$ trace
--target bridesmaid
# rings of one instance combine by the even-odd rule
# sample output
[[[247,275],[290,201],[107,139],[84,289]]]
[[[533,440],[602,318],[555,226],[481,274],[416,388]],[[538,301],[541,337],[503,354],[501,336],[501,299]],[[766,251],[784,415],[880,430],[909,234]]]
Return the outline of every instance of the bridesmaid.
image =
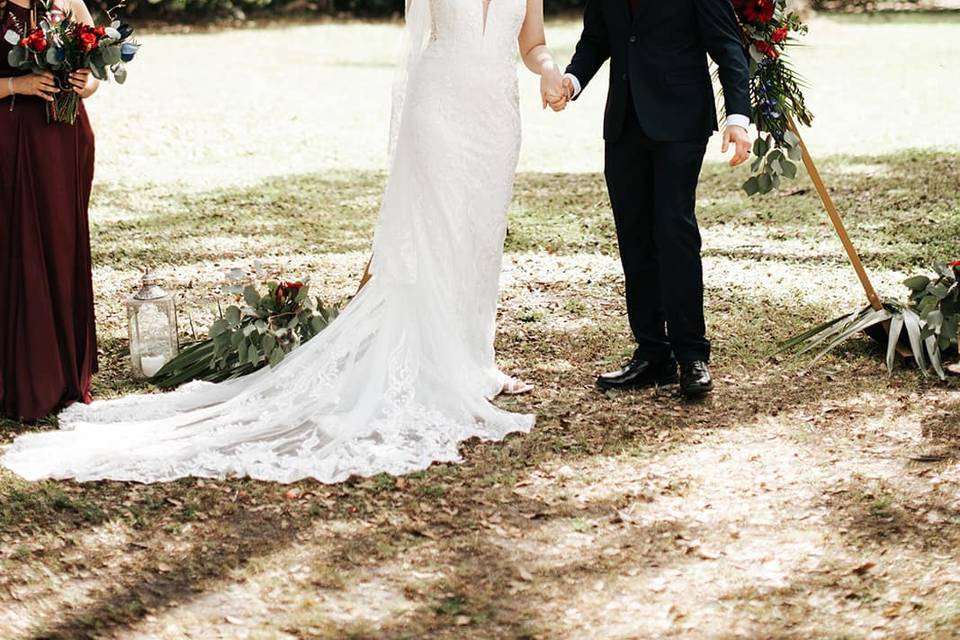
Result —
[[[75,126],[47,122],[46,109],[56,90],[51,74],[27,74],[10,67],[7,62],[10,45],[0,40],[0,416],[28,421],[42,418],[75,401],[90,402],[91,377],[97,370],[97,361],[88,222],[88,206],[94,170],[94,136],[82,103]],[[23,35],[37,23],[38,16],[32,0],[0,0],[0,35],[11,29]],[[71,75],[72,90],[84,98],[91,96],[99,85],[87,70]],[[91,15],[82,0],[60,0],[59,8],[92,25]]]

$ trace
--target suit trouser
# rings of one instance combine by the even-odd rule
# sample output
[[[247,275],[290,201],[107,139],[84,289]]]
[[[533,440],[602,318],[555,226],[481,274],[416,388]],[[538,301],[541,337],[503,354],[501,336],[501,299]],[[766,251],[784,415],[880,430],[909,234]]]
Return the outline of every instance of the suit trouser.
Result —
[[[706,140],[686,142],[657,142],[644,133],[631,102],[623,131],[617,139],[606,143],[605,174],[612,205],[625,277],[627,308],[631,328],[637,343],[636,357],[652,361],[662,361],[672,356],[681,362],[710,361],[710,344],[706,337],[703,303],[703,273],[700,253],[701,238],[695,213],[696,191],[706,149]]]

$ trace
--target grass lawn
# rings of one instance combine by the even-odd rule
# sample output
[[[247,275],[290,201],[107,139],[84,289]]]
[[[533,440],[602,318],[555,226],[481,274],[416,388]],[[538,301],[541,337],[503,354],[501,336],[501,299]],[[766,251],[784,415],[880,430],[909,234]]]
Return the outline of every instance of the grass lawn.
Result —
[[[534,395],[502,403],[540,416],[535,432],[500,443],[467,443],[463,462],[400,478],[383,476],[336,485],[184,480],[164,485],[27,483],[0,471],[0,637],[5,638],[801,638],[950,638],[960,626],[960,383],[928,383],[910,369],[888,378],[874,344],[856,340],[810,370],[771,355],[777,341],[812,323],[864,303],[857,283],[805,177],[768,199],[746,199],[737,188],[745,176],[710,157],[700,192],[710,326],[719,390],[704,404],[685,405],[670,391],[602,395],[592,388],[596,373],[619,364],[630,351],[611,216],[599,169],[603,80],[562,116],[538,112],[531,78],[523,78],[526,140],[507,241],[498,349],[503,367],[537,383]],[[94,391],[103,398],[139,389],[126,372],[123,303],[143,265],[156,266],[182,295],[182,326],[206,327],[226,271],[262,263],[271,273],[309,277],[330,301],[349,297],[364,267],[380,195],[394,25],[354,24],[149,37],[129,85],[91,101],[101,158],[91,220],[103,368]],[[810,102],[821,118],[808,137],[867,266],[884,295],[901,296],[900,280],[935,260],[960,259],[960,138],[956,66],[949,63],[956,22],[818,20],[799,59],[811,83]],[[551,41],[567,56],[576,36],[575,23],[557,23]],[[53,427],[0,422],[0,445],[24,430]],[[243,61],[229,71],[195,59]],[[314,48],[310,65],[300,60],[305,37]]]

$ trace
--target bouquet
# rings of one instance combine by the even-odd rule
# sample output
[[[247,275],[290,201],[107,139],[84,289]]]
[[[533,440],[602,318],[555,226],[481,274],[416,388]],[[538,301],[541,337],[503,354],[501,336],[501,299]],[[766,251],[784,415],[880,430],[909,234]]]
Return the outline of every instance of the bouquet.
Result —
[[[91,26],[75,20],[74,16],[55,7],[52,0],[38,0],[41,11],[37,27],[24,35],[10,29],[5,35],[5,40],[12,45],[8,60],[11,67],[35,73],[48,71],[53,74],[60,93],[50,105],[48,120],[70,124],[75,124],[80,97],[72,88],[69,79],[71,73],[80,69],[90,69],[95,78],[108,82],[111,75],[121,85],[127,78],[126,64],[133,60],[140,46],[132,37],[133,28],[114,19],[109,26]]]
[[[811,125],[813,116],[806,106],[802,90],[803,84],[786,57],[787,47],[794,43],[795,37],[805,35],[807,30],[799,15],[786,9],[787,0],[733,0],[734,8],[741,24],[745,44],[748,48],[750,60],[750,87],[754,113],[753,117],[760,134],[753,148],[755,159],[751,168],[753,174],[744,185],[744,190],[750,195],[768,193],[780,186],[781,178],[795,178],[798,170],[797,162],[802,156],[799,138],[790,130],[790,120],[794,119],[807,126]]]
[[[195,342],[183,349],[180,354],[168,362],[150,381],[162,388],[173,388],[193,380],[218,382],[247,375],[267,366],[273,367],[280,363],[288,354],[323,331],[338,314],[337,306],[326,307],[319,298],[311,299],[307,282],[267,282],[266,294],[261,294],[254,285],[242,288],[242,302],[228,307],[212,325],[207,339]]]

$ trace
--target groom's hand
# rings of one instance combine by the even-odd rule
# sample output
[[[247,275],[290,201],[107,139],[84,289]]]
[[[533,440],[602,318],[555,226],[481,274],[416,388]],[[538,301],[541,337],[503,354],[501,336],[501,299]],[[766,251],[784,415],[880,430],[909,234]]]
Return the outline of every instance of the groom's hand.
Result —
[[[730,166],[735,167],[741,165],[749,159],[752,145],[748,131],[743,127],[736,125],[730,125],[724,128],[722,151],[723,155],[727,153],[731,145],[735,145],[735,151],[733,156],[730,161]]]

